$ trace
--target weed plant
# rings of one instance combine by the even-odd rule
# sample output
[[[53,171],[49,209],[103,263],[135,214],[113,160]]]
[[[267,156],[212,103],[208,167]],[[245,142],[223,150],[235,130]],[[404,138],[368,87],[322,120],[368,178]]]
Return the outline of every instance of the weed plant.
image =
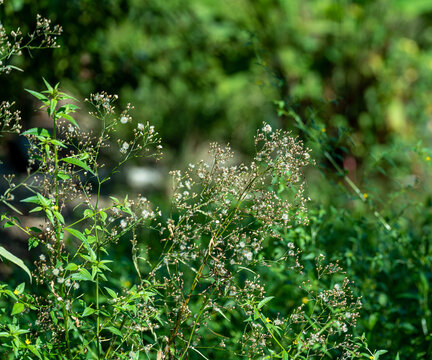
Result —
[[[345,275],[337,262],[326,262],[325,255],[317,254],[312,269],[304,263],[298,239],[292,240],[294,233],[308,225],[307,204],[303,171],[306,166],[314,166],[309,151],[297,137],[264,123],[255,136],[255,155],[249,165],[237,162],[230,147],[213,143],[210,147],[210,160],[191,164],[183,171],[172,171],[172,209],[166,214],[142,195],[132,199],[127,195],[102,197],[107,182],[129,161],[136,158],[161,158],[161,148],[159,136],[152,125],[134,121],[129,114],[131,106],[119,113],[114,110],[117,96],[104,93],[91,95],[85,105],[44,80],[46,89],[41,92],[26,90],[41,102],[41,109],[51,121],[52,128],[30,128],[21,134],[29,141],[27,176],[5,175],[8,187],[0,200],[5,206],[2,217],[5,229],[15,228],[26,235],[29,249],[40,254],[30,270],[22,261],[2,247],[0,255],[26,271],[30,281],[13,288],[7,283],[0,284],[0,356],[6,359],[215,359],[265,359],[378,358],[382,352],[370,353],[364,338],[351,335],[360,315],[361,301],[351,290],[352,283]],[[116,245],[125,241],[131,242],[130,262],[133,266],[135,283],[124,287],[116,280]],[[287,279],[297,279],[291,286],[295,307],[269,308],[278,293],[269,291],[272,281],[284,283]],[[5,104],[0,114],[4,132],[21,132],[20,116]],[[82,131],[73,115],[83,106],[89,106],[91,116],[98,120],[97,130]],[[2,60],[24,48],[18,40],[10,43],[8,35],[2,35]],[[143,227],[159,235],[161,249],[152,249],[142,231]],[[131,126],[130,138],[117,138],[118,126]],[[29,226],[27,220],[35,212],[43,220],[36,226]],[[41,20],[43,39],[50,38],[49,22]],[[40,47],[53,47],[56,43],[43,40]],[[13,67],[4,64],[6,74]]]

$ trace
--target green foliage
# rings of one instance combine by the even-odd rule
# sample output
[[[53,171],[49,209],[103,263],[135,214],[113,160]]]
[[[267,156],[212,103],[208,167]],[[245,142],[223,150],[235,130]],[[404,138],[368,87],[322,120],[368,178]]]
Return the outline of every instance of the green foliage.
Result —
[[[118,322],[104,323],[104,312],[96,307],[95,293],[100,293],[99,304],[112,309],[117,302],[126,315],[125,328],[134,322],[133,306],[140,302],[157,306],[159,300],[168,297],[158,282],[147,284],[144,280],[169,249],[166,232],[174,234],[183,210],[160,201],[163,217],[155,223],[129,222],[119,216],[113,223],[112,210],[129,218],[134,213],[125,197],[124,182],[119,187],[120,195],[107,186],[116,180],[121,166],[141,157],[135,135],[151,131],[148,123],[132,123],[129,113],[141,119],[151,119],[167,143],[165,166],[188,169],[192,149],[199,153],[208,137],[228,140],[240,157],[249,158],[254,146],[252,135],[265,118],[272,126],[294,130],[311,149],[318,166],[306,168],[309,223],[279,230],[281,238],[265,238],[258,262],[237,270],[239,285],[259,273],[268,294],[245,303],[250,313],[230,309],[233,303],[214,303],[204,327],[190,319],[184,321],[185,333],[181,341],[166,333],[168,339],[179,352],[178,357],[209,358],[242,354],[240,345],[249,333],[241,329],[259,329],[268,342],[265,357],[286,359],[313,356],[304,351],[309,335],[337,328],[320,322],[322,316],[340,316],[315,296],[343,283],[343,274],[319,278],[314,259],[323,253],[332,264],[339,263],[353,283],[353,297],[363,296],[354,337],[355,344],[380,351],[359,350],[364,359],[425,359],[432,351],[430,345],[431,313],[430,174],[431,22],[429,1],[336,1],[329,0],[257,1],[122,1],[54,3],[50,1],[11,0],[0,6],[1,28],[0,70],[14,75],[2,79],[1,96],[22,103],[35,96],[54,126],[29,125],[23,134],[31,141],[30,170],[40,169],[37,176],[52,172],[43,179],[59,184],[56,197],[39,191],[29,176],[6,176],[2,202],[6,232],[18,227],[28,238],[31,259],[37,262],[47,229],[21,226],[18,220],[30,213],[44,217],[61,246],[48,272],[57,287],[62,288],[52,273],[57,268],[63,279],[79,282],[84,295],[72,310],[67,324],[72,334],[81,331],[71,316],[84,320],[83,334],[97,336],[98,330],[88,324],[98,318],[104,327],[98,335],[119,339],[125,334]],[[2,289],[2,325],[0,338],[12,346],[15,357],[41,358],[41,343],[15,319],[34,321],[34,299],[47,291],[30,287],[18,289],[12,278]],[[104,89],[120,95],[120,105],[128,110],[111,123],[104,112],[116,99],[103,93],[89,101],[100,106],[93,110],[97,123],[84,114],[86,107],[48,83],[60,79],[65,89],[79,96]],[[11,101],[0,104],[1,133],[3,144],[21,129],[21,118]],[[159,268],[161,278],[184,272],[184,289],[190,289],[201,264],[187,262],[178,252],[180,262]],[[69,191],[59,185],[84,180],[85,202],[66,208],[61,205]],[[38,12],[67,28],[57,51],[33,58],[27,52],[53,46],[60,29],[39,17],[32,26]],[[91,128],[107,142],[117,136],[117,152],[91,141],[80,143],[79,135]],[[202,295],[212,291],[203,285],[191,296],[190,311],[199,318],[206,312]],[[307,315],[300,327],[281,328],[282,317],[289,318],[300,305]],[[194,219],[194,225],[204,226],[217,205],[210,202]],[[277,176],[267,185],[290,200],[293,195]],[[46,316],[58,328],[66,329],[62,307]],[[302,269],[302,273],[286,260],[292,243]],[[1,247],[0,255],[25,270],[27,265]],[[150,287],[151,295],[141,294],[135,299],[132,283]],[[193,344],[194,334],[212,344],[207,350]],[[199,236],[196,243],[206,248],[211,240],[211,232]],[[46,90],[22,95],[24,88],[37,89],[43,75]],[[88,358],[108,348],[89,343]],[[163,308],[155,321],[163,328],[169,312]],[[149,358],[158,358],[166,349],[161,345],[149,351]],[[116,355],[120,358],[138,358],[146,355],[132,351]],[[104,243],[117,225],[116,246]],[[339,356],[342,350],[322,348],[326,356]],[[99,208],[88,200],[96,194],[102,198]],[[47,350],[58,356],[55,342],[47,342]],[[173,282],[181,299],[188,293]],[[326,338],[326,345],[340,340],[332,335]],[[65,347],[65,332],[56,334]],[[135,103],[137,108],[128,107],[122,98]],[[32,67],[32,73],[11,72]],[[141,344],[153,342],[153,332]],[[196,240],[196,234],[188,233],[188,238]],[[173,295],[169,307],[176,308]],[[34,33],[33,39],[20,33]],[[183,191],[190,192],[182,179]],[[211,275],[203,271],[202,280]],[[99,280],[99,292],[93,290]],[[299,288],[303,282],[312,286]]]

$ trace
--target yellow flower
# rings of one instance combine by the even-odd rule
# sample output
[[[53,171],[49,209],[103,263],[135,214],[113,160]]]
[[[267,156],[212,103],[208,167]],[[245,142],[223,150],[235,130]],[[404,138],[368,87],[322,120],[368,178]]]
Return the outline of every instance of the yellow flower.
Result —
[[[28,339],[26,339],[25,342],[28,346],[29,345],[31,344],[31,341]]]
[[[266,322],[270,323],[271,321],[267,316],[266,321]]]
[[[367,199],[368,198],[368,194],[367,193],[363,193],[363,198]]]
[[[54,210],[57,211],[59,210],[57,209],[59,209],[57,205],[54,205]]]
[[[429,157],[428,155],[426,158],[426,161],[430,161],[431,159],[430,155]]]
[[[19,293],[17,289],[15,289],[14,292],[15,295],[18,295]]]
[[[321,132],[325,133],[326,132],[326,128],[322,128],[321,131]]]
[[[294,345],[298,344],[298,340],[296,338],[293,343]]]
[[[302,303],[305,304],[306,304],[310,301],[309,300],[307,297],[303,297],[302,299]]]
[[[371,355],[369,358],[372,360],[374,359],[374,356]]]

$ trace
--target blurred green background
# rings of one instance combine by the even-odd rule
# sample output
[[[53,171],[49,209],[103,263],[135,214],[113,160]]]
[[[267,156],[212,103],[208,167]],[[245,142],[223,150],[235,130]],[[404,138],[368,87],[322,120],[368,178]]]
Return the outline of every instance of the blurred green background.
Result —
[[[26,70],[1,77],[0,98],[14,100],[23,111],[24,122],[30,123],[36,105],[23,89],[42,89],[42,76],[52,83],[61,82],[62,89],[81,99],[102,90],[119,95],[120,108],[132,102],[136,121],[152,123],[161,134],[165,149],[165,159],[155,168],[153,164],[137,164],[134,177],[165,179],[166,169],[179,168],[204,156],[209,140],[229,142],[240,158],[248,159],[253,148],[253,135],[263,121],[298,134],[312,149],[317,165],[306,173],[310,203],[311,223],[308,228],[295,229],[288,235],[304,250],[305,260],[324,252],[333,260],[338,259],[363,297],[364,307],[357,334],[365,333],[371,348],[388,350],[387,359],[394,359],[399,352],[401,359],[429,359],[432,355],[431,279],[432,275],[430,171],[432,131],[432,2],[427,0],[254,0],[158,0],[67,0],[7,0],[0,10],[1,22],[8,29],[20,27],[26,32],[33,28],[37,13],[64,27],[59,48],[13,58],[12,63]],[[152,194],[152,187],[138,180],[134,190]],[[2,157],[7,159],[14,144],[2,149]],[[160,187],[154,196],[163,198],[165,190]],[[116,186],[124,191],[124,182]],[[16,166],[9,157],[9,167]]]

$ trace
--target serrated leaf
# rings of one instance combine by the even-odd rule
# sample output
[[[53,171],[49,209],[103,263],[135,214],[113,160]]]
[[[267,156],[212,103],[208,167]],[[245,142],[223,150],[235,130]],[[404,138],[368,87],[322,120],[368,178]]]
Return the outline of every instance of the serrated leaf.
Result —
[[[25,308],[24,304],[20,303],[15,303],[12,310],[11,315],[15,315],[21,313]]]
[[[8,260],[16,265],[25,271],[28,275],[31,283],[32,279],[30,271],[23,261],[5,249],[4,247],[0,246],[0,258],[4,258]]]

